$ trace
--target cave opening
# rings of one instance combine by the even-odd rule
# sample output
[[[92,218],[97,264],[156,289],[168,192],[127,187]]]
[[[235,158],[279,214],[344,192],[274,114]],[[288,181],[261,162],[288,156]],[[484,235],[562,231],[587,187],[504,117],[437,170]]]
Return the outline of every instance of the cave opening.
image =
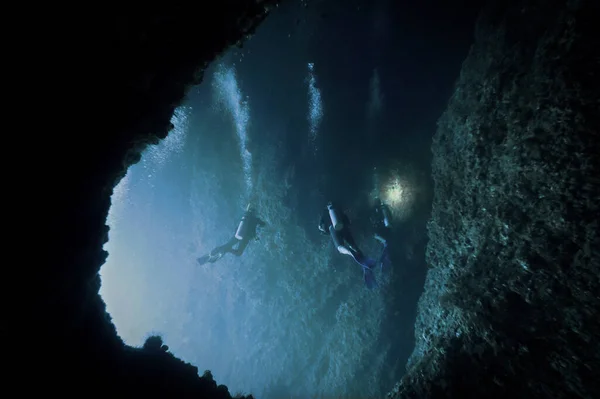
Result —
[[[470,44],[475,13],[424,26],[415,21],[431,18],[424,9],[404,9],[386,1],[337,4],[332,1],[307,9],[295,3],[277,8],[243,47],[231,49],[206,70],[203,84],[192,89],[171,120],[174,128],[160,144],[148,148],[115,188],[107,222],[110,227],[107,262],[100,271],[103,285],[100,292],[120,336],[128,345],[141,346],[150,334],[161,335],[172,354],[203,369],[210,369],[218,382],[227,385],[232,392],[251,392],[257,397],[316,394],[378,396],[385,394],[402,375],[414,344],[413,329],[416,307],[425,276],[425,228],[431,202],[430,143],[435,127]],[[396,222],[392,271],[386,276],[378,273],[379,290],[366,290],[359,266],[338,254],[316,228],[320,211],[329,200],[341,201],[353,222],[354,233],[362,249],[376,258],[382,245],[373,239],[370,212],[378,196],[389,204]],[[231,238],[248,203],[266,223],[240,257],[228,254],[214,263],[199,265],[197,259]],[[455,29],[457,18],[465,21],[460,32]]]

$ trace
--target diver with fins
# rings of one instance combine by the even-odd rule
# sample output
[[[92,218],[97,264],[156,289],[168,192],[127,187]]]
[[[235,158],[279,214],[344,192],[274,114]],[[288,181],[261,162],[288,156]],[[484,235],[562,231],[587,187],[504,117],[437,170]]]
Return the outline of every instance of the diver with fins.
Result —
[[[336,248],[341,254],[351,256],[362,268],[365,285],[369,288],[373,288],[377,287],[376,279],[373,273],[373,268],[376,264],[374,260],[364,255],[356,244],[349,228],[350,222],[346,214],[339,209],[340,208],[330,201],[320,218],[318,228],[322,234],[331,236],[333,243]]]
[[[203,265],[207,263],[213,263],[222,258],[225,254],[230,253],[236,256],[241,256],[245,250],[250,241],[257,238],[257,227],[262,227],[266,224],[258,217],[249,203],[243,216],[233,237],[226,243],[215,248],[208,254],[197,258],[198,265]]]
[[[378,260],[377,265],[383,273],[387,272],[391,263],[389,251],[389,241],[391,237],[391,209],[378,197],[374,211],[373,223],[375,227],[375,232],[374,237],[377,241],[381,242],[383,246],[382,251]]]

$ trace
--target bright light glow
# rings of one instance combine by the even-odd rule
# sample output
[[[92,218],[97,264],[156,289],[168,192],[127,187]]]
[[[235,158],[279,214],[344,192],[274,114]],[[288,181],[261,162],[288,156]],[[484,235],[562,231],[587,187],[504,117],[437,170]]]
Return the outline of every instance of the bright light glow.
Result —
[[[375,170],[374,180],[382,183],[380,187],[375,187],[372,191],[370,195],[371,202],[375,205],[375,201],[379,198],[391,209],[393,218],[397,220],[403,220],[408,218],[412,213],[418,189],[418,184],[415,171],[408,168],[401,173],[397,170],[393,170],[386,176],[379,176]]]
[[[399,206],[406,201],[406,191],[401,182],[398,178],[394,178],[388,185],[386,189],[384,201],[390,206],[394,208]]]

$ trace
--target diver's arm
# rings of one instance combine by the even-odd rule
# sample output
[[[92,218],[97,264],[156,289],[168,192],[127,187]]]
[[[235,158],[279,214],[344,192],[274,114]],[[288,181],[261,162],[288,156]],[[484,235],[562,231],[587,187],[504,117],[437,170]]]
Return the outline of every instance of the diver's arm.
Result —
[[[319,222],[318,227],[319,230],[322,235],[330,235],[326,221],[326,216],[324,215],[322,215]]]

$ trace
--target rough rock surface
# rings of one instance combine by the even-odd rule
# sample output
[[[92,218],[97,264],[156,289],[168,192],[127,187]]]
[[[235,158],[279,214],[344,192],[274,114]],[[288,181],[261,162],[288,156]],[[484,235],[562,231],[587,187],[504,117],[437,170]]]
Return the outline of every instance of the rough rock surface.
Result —
[[[600,237],[598,222],[600,199],[600,75],[598,5],[597,1],[535,0],[528,1],[502,0],[492,2],[481,15],[476,30],[476,41],[466,61],[447,109],[439,121],[432,148],[435,190],[427,253],[430,270],[419,306],[415,332],[417,345],[410,360],[407,374],[387,397],[400,398],[442,397],[600,398],[600,317]]]
[[[56,59],[63,61],[52,76],[55,87],[50,88],[65,125],[46,124],[58,131],[41,138],[39,163],[43,165],[37,177],[38,207],[47,210],[51,220],[36,221],[36,236],[46,244],[34,250],[41,261],[28,288],[35,292],[31,308],[22,312],[33,326],[21,334],[35,334],[25,346],[34,353],[19,356],[28,362],[32,360],[39,364],[33,378],[35,386],[19,384],[19,389],[40,390],[47,396],[60,392],[61,396],[176,397],[230,397],[226,387],[217,385],[210,376],[201,379],[196,368],[175,358],[163,345],[150,342],[143,348],[127,348],[118,337],[98,293],[100,284],[98,272],[107,257],[102,248],[107,239],[106,220],[113,188],[124,175],[128,166],[140,160],[140,153],[147,145],[165,137],[171,127],[170,120],[175,108],[183,99],[187,89],[201,80],[203,68],[229,46],[236,44],[252,32],[278,0],[221,0],[213,2],[180,6],[164,3],[145,4],[142,8],[124,5],[114,8],[101,6],[80,13],[54,10],[50,18],[43,18],[49,29],[38,27],[38,42],[44,42],[46,75]],[[13,366],[9,372],[22,376],[20,371],[31,369]],[[10,345],[8,365],[18,350]]]

